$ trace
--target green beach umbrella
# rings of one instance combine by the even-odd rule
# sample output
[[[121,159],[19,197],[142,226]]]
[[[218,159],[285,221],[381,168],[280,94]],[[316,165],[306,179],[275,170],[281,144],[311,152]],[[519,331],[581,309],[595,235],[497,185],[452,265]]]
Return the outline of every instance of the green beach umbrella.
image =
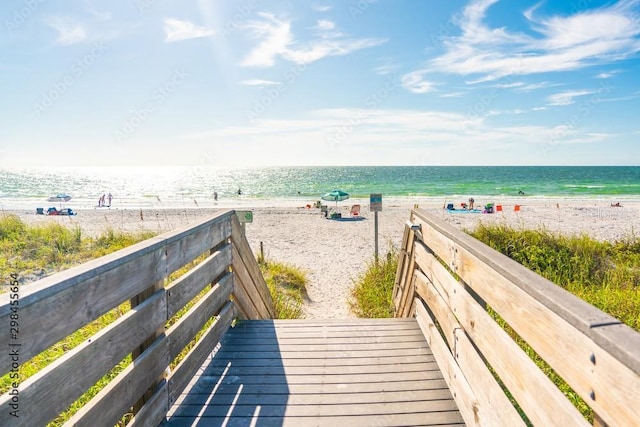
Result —
[[[321,196],[321,199],[327,201],[335,201],[337,207],[337,202],[345,200],[349,198],[349,194],[341,190],[334,190],[332,191],[327,193]]]

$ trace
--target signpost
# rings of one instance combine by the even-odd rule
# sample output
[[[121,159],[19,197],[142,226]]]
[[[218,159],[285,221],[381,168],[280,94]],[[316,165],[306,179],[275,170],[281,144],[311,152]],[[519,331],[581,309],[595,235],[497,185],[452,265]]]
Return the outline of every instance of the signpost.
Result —
[[[370,196],[370,211],[374,213],[374,225],[375,247],[375,263],[378,264],[378,212],[382,210],[382,194],[376,193],[371,193]]]
[[[253,221],[253,212],[251,211],[236,211],[236,214],[244,232],[245,232],[245,224],[248,223],[252,223]]]

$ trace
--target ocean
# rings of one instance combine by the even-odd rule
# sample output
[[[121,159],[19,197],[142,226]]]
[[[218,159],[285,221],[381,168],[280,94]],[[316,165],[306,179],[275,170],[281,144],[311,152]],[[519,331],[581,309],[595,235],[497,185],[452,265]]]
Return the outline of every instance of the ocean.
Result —
[[[340,189],[349,193],[352,198],[368,198],[371,193],[381,193],[385,200],[399,198],[438,200],[474,197],[499,199],[512,197],[542,199],[549,198],[604,199],[619,200],[640,199],[640,167],[626,166],[571,167],[559,166],[530,167],[484,166],[472,167],[438,166],[358,167],[280,167],[233,169],[198,167],[58,167],[0,170],[0,208],[4,210],[31,209],[56,205],[45,199],[59,193],[66,193],[73,198],[64,206],[78,209],[95,208],[102,194],[113,193],[113,208],[182,208],[239,206],[300,205],[319,200],[321,195],[334,189]],[[213,192],[218,192],[218,201],[214,201]]]

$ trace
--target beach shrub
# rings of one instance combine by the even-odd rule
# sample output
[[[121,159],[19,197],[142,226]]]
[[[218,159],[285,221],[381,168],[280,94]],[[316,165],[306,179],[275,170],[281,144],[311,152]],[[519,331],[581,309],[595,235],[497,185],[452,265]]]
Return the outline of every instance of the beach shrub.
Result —
[[[304,317],[302,305],[306,296],[306,285],[308,281],[305,272],[294,266],[288,264],[267,260],[258,256],[260,268],[270,292],[274,305],[276,319],[298,319]]]
[[[615,242],[598,241],[586,235],[569,236],[553,233],[545,229],[532,230],[516,229],[503,225],[493,225],[481,224],[469,234],[577,296],[635,329],[640,331],[640,239],[632,236]]]
[[[84,236],[80,227],[68,227],[55,223],[36,225],[25,224],[20,218],[14,215],[3,215],[0,219],[0,279],[3,286],[9,282],[9,274],[18,274],[22,284],[37,280],[47,275],[118,250],[154,236],[154,232],[127,233],[110,229],[106,230],[96,238]]]
[[[390,243],[387,254],[379,259],[377,264],[374,259],[369,262],[365,271],[354,280],[354,287],[352,288],[351,297],[349,304],[352,311],[356,316],[366,318],[389,318],[394,317],[394,307],[392,299],[393,289],[398,262],[398,250]]]

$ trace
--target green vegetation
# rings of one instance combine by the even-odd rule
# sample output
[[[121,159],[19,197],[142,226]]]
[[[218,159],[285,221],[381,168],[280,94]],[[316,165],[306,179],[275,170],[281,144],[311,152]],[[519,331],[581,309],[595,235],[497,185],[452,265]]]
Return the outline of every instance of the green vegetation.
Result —
[[[59,224],[49,224],[37,226],[29,226],[14,215],[0,216],[0,279],[3,286],[9,283],[9,274],[18,272],[21,277],[31,281],[55,272],[107,254],[146,239],[156,234],[152,232],[126,233],[108,229],[96,238],[83,236],[81,229],[77,227],[69,228]]]
[[[274,303],[275,313],[275,318],[280,319],[295,319],[303,317],[302,305],[306,294],[306,287],[307,281],[306,274],[298,268],[287,264],[265,260],[264,258],[258,257],[260,268],[269,290]]]
[[[394,308],[392,298],[392,294],[398,263],[397,249],[390,245],[388,251],[385,257],[376,264],[375,260],[369,263],[367,268],[354,282],[354,287],[352,290],[352,298],[349,302],[351,309],[358,317],[373,318],[388,318],[394,316]]]
[[[615,242],[600,242],[585,235],[577,236],[565,236],[544,230],[519,230],[500,225],[486,225],[482,224],[469,234],[574,294],[603,311],[615,317],[636,330],[640,330],[640,239],[634,237]]]

